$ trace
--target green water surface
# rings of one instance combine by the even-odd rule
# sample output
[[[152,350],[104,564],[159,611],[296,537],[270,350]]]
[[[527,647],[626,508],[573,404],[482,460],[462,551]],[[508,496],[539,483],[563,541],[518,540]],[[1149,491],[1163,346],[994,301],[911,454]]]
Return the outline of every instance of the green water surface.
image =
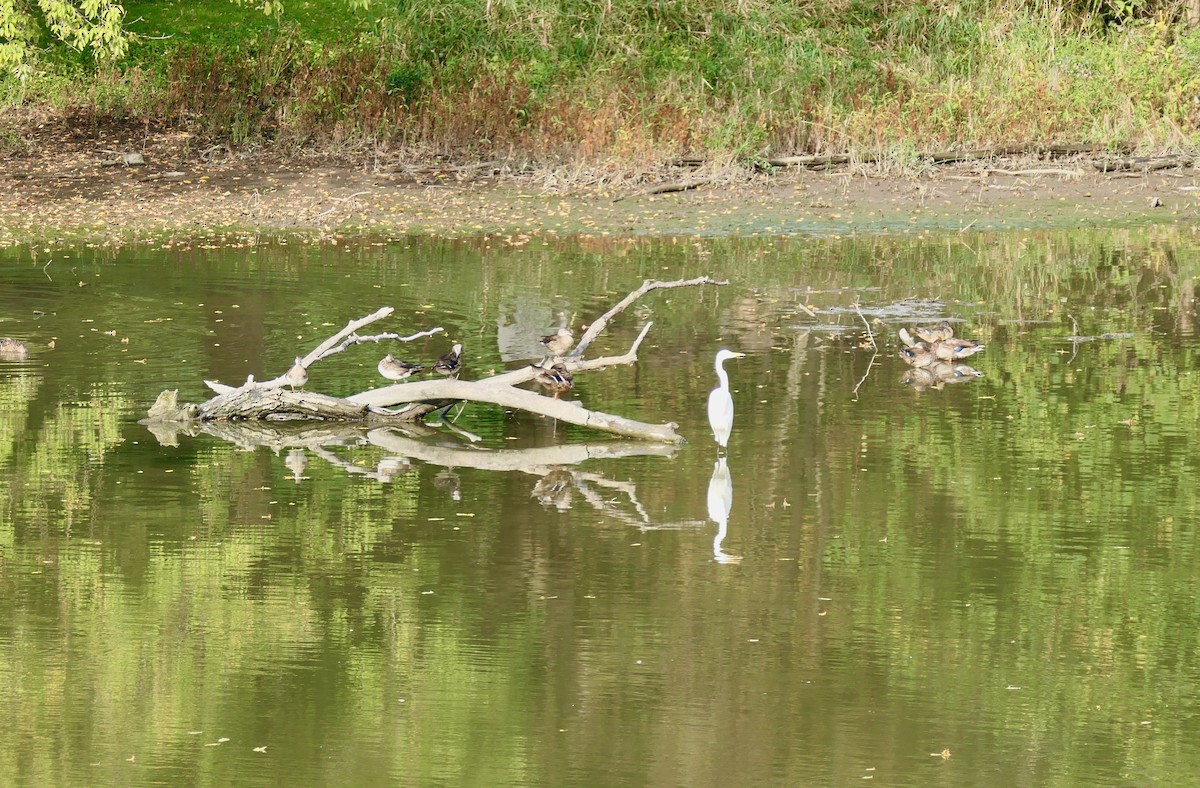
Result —
[[[1200,456],[1195,287],[1200,258],[1192,228],[1144,227],[1130,230],[957,233],[922,238],[740,239],[601,241],[371,239],[334,245],[230,236],[112,250],[49,244],[0,252],[0,334],[28,342],[28,361],[0,363],[0,777],[3,785],[354,785],[719,786],[742,785],[1193,785],[1200,770]],[[446,330],[410,344],[362,345],[313,365],[308,388],[340,396],[384,384],[374,366],[384,351],[427,363],[462,341],[467,379],[527,363],[561,319],[586,324],[643,281],[706,275],[730,279],[730,286],[651,292],[617,319],[588,355],[624,351],[647,319],[655,321],[636,366],[579,374],[570,397],[598,410],[678,426],[688,445],[647,447],[528,414],[472,404],[451,429],[341,432],[325,441],[294,428],[251,439],[242,434],[156,435],[137,422],[164,387],[195,403],[210,395],[201,380],[270,379],[349,321],[389,304],[397,313],[370,331]],[[918,392],[903,384],[897,329],[946,318],[988,348],[970,360],[982,378]],[[749,354],[728,364],[737,409],[725,484],[704,413],[719,346]]]

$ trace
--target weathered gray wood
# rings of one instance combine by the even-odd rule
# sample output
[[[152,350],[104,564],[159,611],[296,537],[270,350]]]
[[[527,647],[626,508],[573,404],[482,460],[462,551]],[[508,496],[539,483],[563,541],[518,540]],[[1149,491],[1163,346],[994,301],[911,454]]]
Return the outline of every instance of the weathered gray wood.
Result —
[[[1137,157],[1097,160],[1093,162],[1093,167],[1102,172],[1144,172],[1189,167],[1193,165],[1194,157],[1187,155],[1177,155],[1173,156],[1149,157]]]
[[[213,398],[199,406],[198,417],[203,420],[242,419],[286,420],[295,419],[351,420],[362,420],[367,417],[368,409],[366,405],[353,403],[343,399],[313,392],[291,390],[279,388],[241,388]]]
[[[409,402],[419,402],[435,398],[487,403],[523,410],[578,425],[626,436],[679,444],[685,440],[676,432],[677,424],[650,424],[584,408],[575,402],[554,399],[529,391],[506,385],[496,385],[488,381],[469,381],[443,379],[393,385],[352,396],[346,400],[357,405],[389,407]]]

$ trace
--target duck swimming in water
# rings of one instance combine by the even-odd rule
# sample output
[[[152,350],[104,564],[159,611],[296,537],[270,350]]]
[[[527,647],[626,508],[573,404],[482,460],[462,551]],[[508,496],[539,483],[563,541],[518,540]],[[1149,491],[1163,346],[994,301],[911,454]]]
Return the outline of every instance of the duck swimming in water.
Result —
[[[28,348],[20,341],[12,338],[4,337],[0,337],[0,360],[6,360],[15,361],[24,360],[28,355]]]
[[[924,342],[918,342],[912,345],[900,348],[899,355],[905,362],[914,367],[927,367],[933,364],[938,360],[936,355],[926,346]]]
[[[964,359],[984,349],[985,345],[971,340],[954,338],[933,342],[930,349],[937,358],[944,361],[951,361]]]
[[[930,343],[953,338],[954,334],[953,328],[948,321],[944,321],[934,326],[915,327],[914,331],[921,340]]]

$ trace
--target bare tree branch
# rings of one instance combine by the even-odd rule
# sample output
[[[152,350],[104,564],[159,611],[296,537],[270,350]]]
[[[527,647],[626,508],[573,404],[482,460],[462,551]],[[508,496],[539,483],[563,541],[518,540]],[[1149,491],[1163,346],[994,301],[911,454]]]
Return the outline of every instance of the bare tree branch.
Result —
[[[359,405],[392,405],[436,399],[463,400],[488,403],[523,410],[578,425],[631,437],[675,443],[684,442],[673,423],[655,425],[587,409],[576,402],[557,400],[529,391],[508,386],[494,385],[486,381],[479,382],[450,379],[442,379],[395,385],[347,398],[346,402]]]
[[[592,322],[581,338],[574,350],[566,358],[577,358],[583,355],[589,345],[606,327],[610,320],[622,312],[643,295],[652,290],[709,284],[716,285],[727,285],[729,281],[719,281],[706,276],[703,276],[688,280],[676,280],[667,282],[656,280],[645,280],[641,287],[633,291],[607,312]]]
[[[432,329],[415,333],[407,336],[402,336],[396,333],[386,333],[375,335],[360,336],[353,333],[338,345],[321,354],[322,359],[344,351],[354,345],[370,342],[380,342],[386,340],[394,340],[400,342],[410,342],[420,338],[432,336],[445,330],[439,326]]]
[[[637,350],[653,324],[652,320],[645,325],[627,352],[619,356],[610,356],[587,360],[570,360],[573,356],[563,360],[563,365],[572,372],[595,370],[618,365],[633,365],[637,360]],[[502,385],[513,386],[533,380],[538,372],[534,366],[527,366],[478,381],[490,385]]]

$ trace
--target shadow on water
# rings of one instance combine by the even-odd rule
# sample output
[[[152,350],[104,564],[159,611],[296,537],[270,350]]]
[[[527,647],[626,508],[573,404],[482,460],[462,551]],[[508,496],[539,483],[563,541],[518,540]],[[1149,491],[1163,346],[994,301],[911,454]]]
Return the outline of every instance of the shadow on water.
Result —
[[[28,359],[0,362],[0,682],[13,689],[0,707],[0,773],[16,784],[374,784],[607,785],[843,784],[868,778],[899,785],[1188,783],[1200,765],[1200,746],[1185,706],[1200,676],[1200,614],[1195,607],[1200,407],[1195,292],[1200,256],[1189,227],[1133,230],[810,239],[456,241],[381,239],[335,245],[182,242],[116,251],[47,245],[0,254],[0,332],[28,345]],[[201,379],[268,379],[364,309],[393,305],[402,330],[447,329],[413,344],[411,357],[428,363],[461,342],[466,377],[527,361],[568,316],[597,314],[643,280],[705,273],[735,281],[723,290],[659,293],[614,323],[590,353],[624,352],[645,321],[655,322],[635,366],[576,376],[566,398],[644,421],[674,421],[691,443],[678,449],[621,441],[500,407],[471,407],[451,426],[386,429],[212,424],[197,432],[148,432],[136,423],[165,386],[194,402],[205,396]],[[897,334],[944,320],[987,350],[971,357],[909,367]],[[704,402],[720,346],[748,354],[728,370],[737,416],[726,455],[715,462]],[[321,387],[341,396],[378,384],[380,354],[344,352],[321,367]]]

